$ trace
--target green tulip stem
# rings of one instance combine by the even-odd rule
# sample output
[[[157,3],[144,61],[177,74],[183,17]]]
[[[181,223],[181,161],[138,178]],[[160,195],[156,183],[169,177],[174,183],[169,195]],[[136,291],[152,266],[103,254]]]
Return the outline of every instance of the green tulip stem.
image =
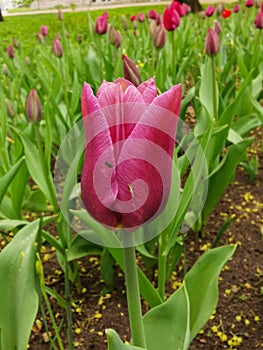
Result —
[[[214,118],[216,125],[218,121],[217,104],[218,104],[217,97],[217,92],[216,75],[216,67],[215,56],[213,56],[211,57],[212,61],[212,84],[213,102],[213,106]]]
[[[167,256],[164,252],[167,244],[167,239],[166,230],[165,230],[160,234],[159,238],[159,242],[158,259],[158,291],[161,298],[164,302],[165,294],[166,276]]]
[[[69,273],[69,263],[67,257],[67,250],[65,250],[65,257],[64,255],[65,263],[65,274],[64,278],[65,288],[66,308],[67,316],[67,326],[68,346],[68,350],[73,350],[73,342],[72,325],[72,321],[71,302],[70,288]]]
[[[127,299],[129,316],[131,332],[132,342],[134,346],[142,347],[146,349],[146,343],[142,315],[140,296],[139,284],[138,279],[136,258],[135,247],[131,245],[133,240],[132,233],[126,232],[125,235],[125,243],[127,247],[123,248],[124,265]]]

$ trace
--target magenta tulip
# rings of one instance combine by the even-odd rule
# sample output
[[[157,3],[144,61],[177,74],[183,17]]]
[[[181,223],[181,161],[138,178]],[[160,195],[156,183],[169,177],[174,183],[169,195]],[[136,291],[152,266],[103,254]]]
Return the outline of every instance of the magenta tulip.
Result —
[[[43,25],[42,27],[41,25],[41,33],[44,37],[48,35],[48,26]]]
[[[169,6],[165,9],[164,13],[163,22],[164,26],[167,31],[173,31],[179,26],[180,22],[180,17],[178,13],[173,7]]]
[[[162,24],[158,26],[157,25],[154,31],[153,38],[153,43],[155,47],[159,49],[164,47],[166,40],[166,34],[163,26]]]
[[[149,12],[149,18],[152,19],[156,19],[156,11],[153,9],[152,8]]]
[[[175,1],[173,1],[170,6],[175,9],[178,13],[180,17],[184,17],[186,13],[183,6],[179,3],[181,2]]]
[[[94,29],[95,33],[102,35],[107,33],[108,25],[108,14],[107,12],[103,12],[105,13],[101,16],[98,16],[95,22],[95,24]]]
[[[131,23],[132,22],[136,21],[136,16],[135,15],[131,15],[130,18]]]
[[[144,22],[145,18],[143,13],[139,13],[137,17],[139,22],[142,22],[140,23]]]
[[[208,56],[214,56],[219,52],[220,48],[220,41],[219,37],[217,33],[214,29],[210,28],[209,27],[205,43],[205,51]]]
[[[81,180],[81,190],[83,203],[90,215],[106,227],[113,229],[122,227],[131,231],[155,218],[161,213],[165,206],[170,192],[172,159],[174,150],[176,131],[182,96],[181,85],[175,85],[168,91],[158,96],[156,86],[153,78],[143,83],[137,88],[127,80],[120,78],[113,83],[103,81],[95,97],[89,84],[85,83],[82,92],[81,106],[85,130],[85,154]]]
[[[205,13],[207,17],[211,17],[214,13],[215,8],[213,7],[215,6],[208,6],[206,10],[205,9]]]
[[[233,8],[233,12],[238,13],[240,9],[238,4],[235,4]]]
[[[57,38],[53,40],[52,45],[52,49],[54,54],[59,58],[61,58],[63,55],[63,50],[62,45],[59,39]]]
[[[255,27],[259,29],[263,29],[263,13],[261,10],[257,15],[254,24],[255,22]]]
[[[214,26],[214,28],[216,32],[218,35],[222,32],[222,28],[219,22],[217,21],[215,21]]]
[[[37,93],[35,89],[32,89],[29,94],[26,103],[26,114],[30,122],[37,122],[41,120],[42,116],[42,112],[41,103]]]
[[[252,0],[246,0],[245,6],[248,7],[253,7],[254,3],[254,1]]]

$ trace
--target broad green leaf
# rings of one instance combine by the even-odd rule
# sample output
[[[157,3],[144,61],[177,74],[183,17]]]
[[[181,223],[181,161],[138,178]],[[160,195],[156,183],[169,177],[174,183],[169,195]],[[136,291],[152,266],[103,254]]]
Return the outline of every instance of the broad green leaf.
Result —
[[[246,135],[252,130],[261,124],[259,117],[255,114],[251,114],[253,115],[248,115],[238,119],[238,120],[233,123],[231,128],[237,132],[240,136],[244,136]]]
[[[0,180],[0,204],[2,201],[4,196],[5,196],[7,189],[11,183],[18,172],[22,165],[25,160],[25,157],[23,157],[13,166],[9,170]]]
[[[205,324],[215,309],[218,301],[218,277],[222,268],[234,252],[236,246],[223,246],[225,247],[216,248],[209,251],[202,255],[187,274],[181,287],[166,301],[162,304],[148,311],[143,318],[147,344],[147,348],[153,350],[158,350],[162,349],[169,350],[187,350],[191,341]]]
[[[96,245],[82,237],[81,235],[77,234],[72,240],[68,249],[67,254],[68,261],[79,259],[90,254],[101,254],[103,250],[101,246]]]
[[[32,326],[38,310],[38,296],[35,281],[35,240],[39,227],[39,219],[27,225],[17,233],[13,239],[0,254],[0,311],[0,337],[1,349],[10,350],[26,350]]]
[[[221,197],[225,191],[228,185],[232,180],[235,174],[236,168],[246,150],[252,142],[252,139],[248,139],[236,144],[234,144],[231,146],[221,162],[218,168],[214,170],[209,179],[209,186],[206,201],[203,209],[202,216],[205,223],[212,211]],[[221,180],[224,179],[224,181]]]
[[[147,350],[143,348],[130,345],[127,345],[122,342],[118,334],[112,329],[107,329],[106,332],[107,337],[108,341],[108,350]]]
[[[19,226],[24,226],[28,224],[28,221],[22,220],[17,220],[7,219],[3,219],[5,220],[0,220],[0,230],[6,231],[7,230],[11,230]]]

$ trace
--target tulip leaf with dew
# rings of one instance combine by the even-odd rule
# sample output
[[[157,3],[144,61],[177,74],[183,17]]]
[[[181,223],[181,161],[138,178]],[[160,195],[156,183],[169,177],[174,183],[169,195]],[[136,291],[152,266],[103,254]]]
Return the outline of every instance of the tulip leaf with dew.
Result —
[[[24,226],[28,224],[28,221],[23,220],[9,219],[1,219],[0,222],[0,229],[1,231],[5,231],[9,230],[10,231],[19,226]]]
[[[124,344],[121,340],[118,334],[112,329],[107,329],[106,332],[108,343],[108,350],[147,350],[145,349],[140,347]]]
[[[153,350],[159,350],[163,348],[166,350],[171,350],[178,349],[187,350],[192,340],[197,334],[209,319],[216,307],[218,299],[218,277],[221,270],[234,253],[235,246],[223,246],[225,247],[216,248],[209,251],[202,255],[186,275],[182,286],[169,297],[169,299],[162,304],[148,311],[144,317],[144,324],[147,344],[147,348]]]
[[[13,181],[19,170],[25,161],[25,157],[23,157],[14,165],[9,170],[0,180],[0,205],[5,195],[7,190],[11,183]]]
[[[225,191],[229,183],[233,180],[237,166],[242,159],[247,149],[251,144],[254,139],[251,138],[238,143],[231,146],[218,166],[209,177],[209,187],[205,204],[202,214],[203,220],[205,222],[207,221],[212,211],[215,207],[217,203]],[[224,181],[221,179],[224,178]]]
[[[36,251],[35,244],[35,239],[39,229],[39,219],[27,225],[18,232],[10,243],[4,248],[0,254],[0,307],[1,311],[0,316],[0,349],[27,349],[27,346],[34,321],[37,314],[38,306],[38,296],[35,277],[35,255]]]
[[[258,127],[262,122],[263,125],[263,118],[261,123],[260,119],[257,114],[250,114],[245,116],[244,116],[235,121],[231,128],[235,131],[241,136],[246,136],[249,132]]]

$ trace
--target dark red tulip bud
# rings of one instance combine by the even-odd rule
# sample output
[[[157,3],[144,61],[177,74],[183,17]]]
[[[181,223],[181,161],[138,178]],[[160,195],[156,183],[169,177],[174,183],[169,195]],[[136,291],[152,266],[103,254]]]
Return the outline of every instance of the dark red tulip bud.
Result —
[[[59,9],[57,14],[58,16],[58,18],[61,22],[63,19],[63,14],[61,9]]]
[[[40,101],[37,93],[35,89],[32,89],[27,99],[26,106],[26,114],[30,122],[37,122],[41,120],[42,116],[42,110]]]
[[[149,12],[149,18],[152,19],[156,19],[156,11],[153,9],[152,8]]]
[[[257,15],[254,24],[255,22],[255,27],[259,29],[263,29],[263,12],[259,12]]]
[[[42,27],[41,25],[41,33],[44,37],[48,35],[48,26],[43,25]]]
[[[141,84],[142,81],[139,70],[138,69],[132,59],[127,56],[123,54],[122,56],[123,66],[124,77],[127,81],[128,80],[133,83],[136,87]]]
[[[108,28],[108,14],[107,12],[103,12],[105,13],[101,16],[98,16],[95,22],[94,31],[98,34],[102,35],[106,33]]]
[[[153,39],[153,43],[155,47],[160,49],[161,47],[162,49],[165,44],[166,40],[166,34],[163,25],[160,25],[155,28]]]
[[[7,53],[10,59],[13,59],[14,57],[14,50],[12,46],[10,45],[8,45],[7,48]]]
[[[173,31],[179,26],[180,22],[180,18],[178,13],[175,9],[170,6],[168,6],[164,12],[164,16],[163,21],[164,26],[167,31]]]
[[[214,29],[210,28],[209,27],[208,32],[205,44],[205,51],[208,56],[214,56],[219,52],[220,48],[220,41],[218,35]]]
[[[222,28],[219,22],[217,20],[214,24],[216,33],[219,35],[222,31]]]

